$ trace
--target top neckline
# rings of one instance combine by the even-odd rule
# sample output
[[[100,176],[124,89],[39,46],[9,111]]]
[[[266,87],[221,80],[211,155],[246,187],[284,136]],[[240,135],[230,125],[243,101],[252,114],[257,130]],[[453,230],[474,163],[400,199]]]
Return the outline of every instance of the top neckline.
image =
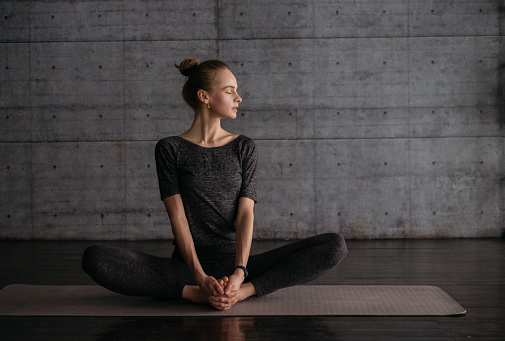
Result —
[[[205,150],[209,150],[223,148],[231,145],[237,141],[242,137],[242,134],[239,135],[231,141],[223,145],[214,147],[205,147],[190,141],[180,136],[175,136],[179,139],[189,144],[200,148]]]

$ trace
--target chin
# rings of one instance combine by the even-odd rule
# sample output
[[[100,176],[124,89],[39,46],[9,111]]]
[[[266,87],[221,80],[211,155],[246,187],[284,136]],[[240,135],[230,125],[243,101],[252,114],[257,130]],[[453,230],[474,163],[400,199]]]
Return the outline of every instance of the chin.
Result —
[[[232,114],[224,115],[224,118],[231,119],[233,120],[234,119],[237,117],[237,113],[230,113]]]

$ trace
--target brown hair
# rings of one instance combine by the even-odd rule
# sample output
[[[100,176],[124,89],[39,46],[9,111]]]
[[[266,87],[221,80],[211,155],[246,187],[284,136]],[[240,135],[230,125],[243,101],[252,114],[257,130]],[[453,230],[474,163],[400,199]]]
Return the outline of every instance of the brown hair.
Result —
[[[223,69],[229,69],[227,65],[223,62],[218,60],[209,60],[199,63],[197,59],[193,59],[185,58],[180,65],[175,64],[175,65],[183,75],[187,77],[187,78],[182,90],[182,96],[191,108],[196,109],[200,103],[197,95],[198,90],[210,91],[214,82],[216,72]]]

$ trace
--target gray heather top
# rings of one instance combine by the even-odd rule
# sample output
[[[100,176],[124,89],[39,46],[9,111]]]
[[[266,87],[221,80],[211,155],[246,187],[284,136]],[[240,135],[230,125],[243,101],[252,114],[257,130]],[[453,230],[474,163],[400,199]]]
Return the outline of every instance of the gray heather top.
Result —
[[[210,148],[203,147],[188,141],[178,136],[168,137],[160,140],[156,145],[155,154],[161,200],[176,194],[181,195],[190,229],[196,248],[210,246],[230,245],[236,243],[235,222],[239,197],[247,197],[256,201],[256,177],[257,155],[254,141],[244,135],[240,135],[233,141],[223,146]]]

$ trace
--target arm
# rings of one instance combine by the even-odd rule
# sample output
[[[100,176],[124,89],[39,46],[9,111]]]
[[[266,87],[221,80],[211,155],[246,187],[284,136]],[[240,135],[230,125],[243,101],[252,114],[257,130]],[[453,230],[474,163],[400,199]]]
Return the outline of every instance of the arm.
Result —
[[[197,256],[193,240],[186,217],[182,200],[180,193],[166,198],[163,201],[172,225],[172,229],[177,245],[180,250],[182,256],[193,275],[198,286],[209,296],[216,296],[225,293],[215,278],[206,275],[201,265]]]
[[[235,264],[236,266],[241,265],[245,267],[247,266],[251,245],[253,233],[253,229],[254,215],[253,211],[254,207],[254,200],[244,197],[239,198],[236,222],[236,259]],[[245,278],[243,270],[239,269],[235,269],[234,273],[230,276],[228,284],[225,289],[225,294],[228,294],[232,291],[240,290],[239,289]]]

